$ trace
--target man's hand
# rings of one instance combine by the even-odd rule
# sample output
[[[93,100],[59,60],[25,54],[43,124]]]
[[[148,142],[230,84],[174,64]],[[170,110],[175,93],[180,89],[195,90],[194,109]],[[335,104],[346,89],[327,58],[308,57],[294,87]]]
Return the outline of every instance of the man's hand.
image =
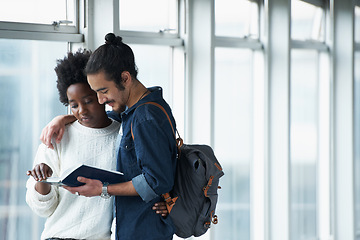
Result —
[[[51,177],[53,173],[52,169],[46,164],[45,163],[41,163],[36,165],[35,166],[32,170],[27,171],[27,175],[30,176],[31,176],[37,181],[41,181],[47,179],[47,177]]]
[[[157,202],[157,204],[156,202],[152,208],[156,213],[161,215],[162,217],[166,217],[169,213],[166,207],[166,203],[164,202]]]
[[[102,189],[103,185],[101,181],[93,179],[91,179],[83,177],[79,177],[76,179],[80,182],[85,183],[85,185],[77,187],[72,187],[64,186],[64,188],[71,192],[71,193],[83,196],[90,197],[96,196],[100,196],[102,192]]]
[[[54,148],[51,142],[52,137],[55,137],[55,141],[58,143],[60,142],[63,136],[65,129],[65,125],[72,122],[76,120],[76,118],[72,115],[62,115],[56,117],[44,127],[40,136],[40,140],[50,149],[54,149]]]

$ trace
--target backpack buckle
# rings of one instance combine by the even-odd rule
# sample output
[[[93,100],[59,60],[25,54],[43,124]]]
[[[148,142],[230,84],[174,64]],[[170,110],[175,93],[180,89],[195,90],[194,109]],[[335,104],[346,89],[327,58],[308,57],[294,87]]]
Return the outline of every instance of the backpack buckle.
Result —
[[[214,176],[210,176],[209,180],[207,184],[203,189],[205,197],[208,197],[207,193],[212,184],[212,182],[214,178]]]
[[[166,201],[166,206],[169,213],[169,215],[172,209],[175,204],[175,203],[178,198],[179,197],[171,198],[171,197],[169,193],[164,193],[166,194],[162,194],[162,198],[163,196],[165,203]]]
[[[209,229],[210,228],[210,224],[212,223],[208,222],[205,222],[204,224],[204,228]]]

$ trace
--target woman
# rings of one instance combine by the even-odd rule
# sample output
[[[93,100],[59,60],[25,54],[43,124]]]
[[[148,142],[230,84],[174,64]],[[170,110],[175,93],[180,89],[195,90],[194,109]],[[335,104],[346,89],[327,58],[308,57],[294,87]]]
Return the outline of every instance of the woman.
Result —
[[[26,173],[31,176],[27,182],[26,202],[38,216],[48,217],[40,239],[110,239],[113,214],[113,197],[106,199],[99,196],[90,198],[73,194],[64,188],[48,184],[40,181],[52,176],[60,176],[63,171],[73,166],[81,163],[105,169],[112,170],[116,169],[116,140],[119,134],[120,124],[108,118],[103,104],[99,104],[96,93],[89,86],[83,71],[91,53],[87,51],[79,51],[74,54],[70,53],[63,60],[59,60],[55,70],[58,78],[57,85],[61,101],[65,106],[70,105],[71,110],[77,121],[67,125],[65,130],[63,140],[59,143],[53,143],[54,149],[49,149],[43,143],[39,147],[34,162],[34,168]],[[154,209],[159,213],[164,213],[159,209],[165,209],[160,206]]]

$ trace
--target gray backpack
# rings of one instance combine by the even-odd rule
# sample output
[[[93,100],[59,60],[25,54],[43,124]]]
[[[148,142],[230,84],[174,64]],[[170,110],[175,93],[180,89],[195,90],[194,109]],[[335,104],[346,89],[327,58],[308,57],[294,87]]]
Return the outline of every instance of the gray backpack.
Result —
[[[173,189],[168,193],[163,194],[169,214],[176,228],[175,234],[179,237],[186,238],[193,236],[197,237],[204,234],[210,227],[211,223],[217,224],[218,219],[215,214],[215,210],[218,198],[217,190],[220,188],[218,179],[224,175],[222,168],[215,156],[211,147],[206,145],[193,145],[183,144],[182,138],[176,138],[179,150],[175,179]],[[147,102],[146,104],[151,104],[157,106],[165,113],[174,132],[174,137],[176,135],[168,114],[162,106],[154,102]]]
[[[178,159],[174,186],[171,192],[163,195],[168,207],[169,214],[176,228],[176,235],[183,238],[187,238],[193,235],[197,237],[205,233],[210,227],[211,223],[217,224],[218,220],[215,212],[218,196],[217,191],[219,187],[219,178],[224,175],[221,167],[214,154],[212,148],[206,145],[189,145],[183,144],[180,148],[180,156]]]

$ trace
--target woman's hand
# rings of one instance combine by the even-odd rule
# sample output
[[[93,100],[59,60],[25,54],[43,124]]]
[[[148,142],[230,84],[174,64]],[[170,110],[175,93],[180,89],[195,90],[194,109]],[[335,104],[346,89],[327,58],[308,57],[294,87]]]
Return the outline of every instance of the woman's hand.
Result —
[[[40,181],[48,179],[47,178],[52,176],[53,172],[51,168],[46,164],[45,163],[41,163],[36,165],[35,166],[32,170],[27,171],[27,175],[30,176],[31,176],[37,181]],[[43,195],[47,195],[50,191],[51,189],[51,185],[47,183],[39,182],[37,182],[35,185],[35,190],[39,193]]]
[[[165,202],[157,202],[157,204],[156,202],[152,208],[156,213],[161,215],[162,217],[166,217],[169,213],[167,209],[166,204]]]
[[[35,166],[32,170],[27,171],[27,175],[30,176],[32,176],[36,181],[40,181],[45,180],[49,177],[51,177],[53,173],[52,169],[46,164],[45,163],[41,163],[36,165]]]

